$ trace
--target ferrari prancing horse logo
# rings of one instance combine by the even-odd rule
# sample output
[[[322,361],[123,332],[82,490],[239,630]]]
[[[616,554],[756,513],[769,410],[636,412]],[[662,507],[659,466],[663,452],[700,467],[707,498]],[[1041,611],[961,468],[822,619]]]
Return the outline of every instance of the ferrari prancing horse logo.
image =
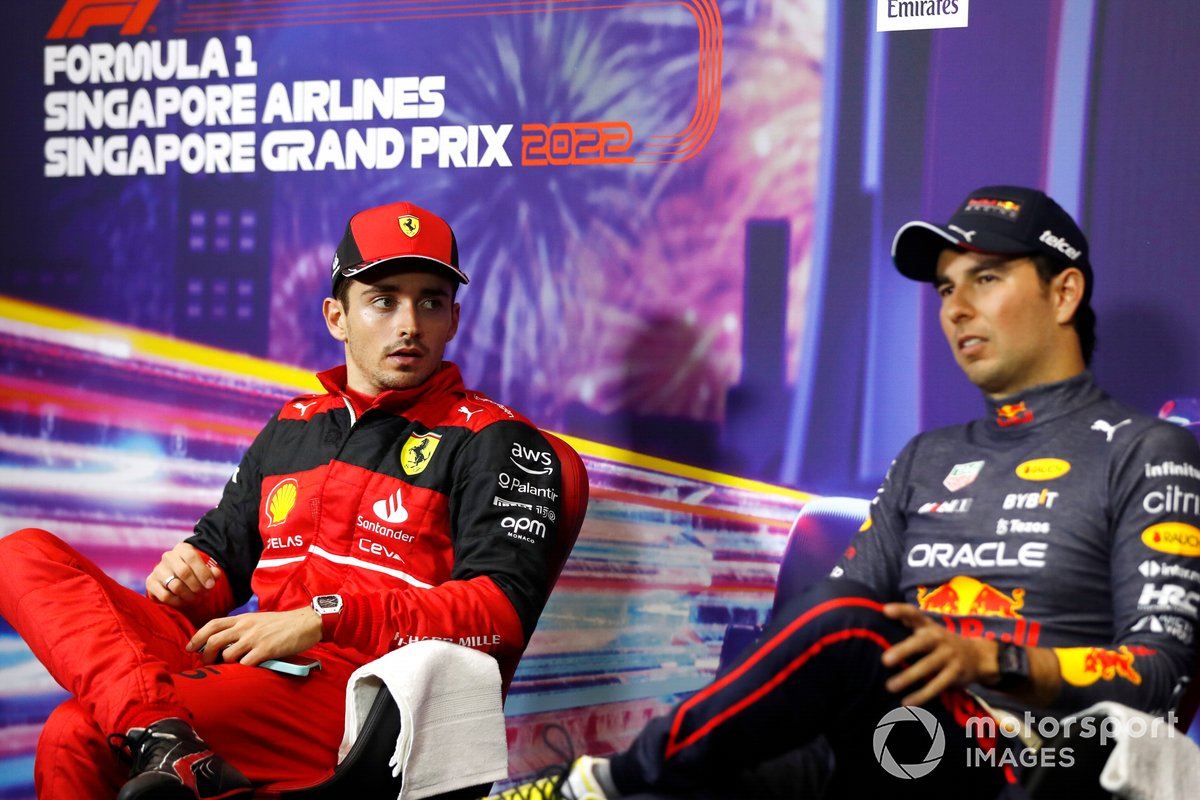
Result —
[[[407,475],[416,475],[424,471],[439,443],[441,436],[433,433],[419,434],[413,433],[403,446],[400,453],[401,465]]]
[[[408,215],[398,217],[398,223],[402,232],[411,239],[418,234],[420,227],[420,221],[417,217]]]

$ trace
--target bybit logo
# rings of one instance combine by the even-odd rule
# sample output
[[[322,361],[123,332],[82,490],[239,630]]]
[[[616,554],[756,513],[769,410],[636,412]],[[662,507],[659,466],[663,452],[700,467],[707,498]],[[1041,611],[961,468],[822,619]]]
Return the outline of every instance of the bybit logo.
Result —
[[[120,35],[125,36],[141,35],[160,0],[134,0],[130,2],[107,0],[67,0],[52,25],[47,35],[47,39],[81,38],[93,27],[106,26],[120,26]]]

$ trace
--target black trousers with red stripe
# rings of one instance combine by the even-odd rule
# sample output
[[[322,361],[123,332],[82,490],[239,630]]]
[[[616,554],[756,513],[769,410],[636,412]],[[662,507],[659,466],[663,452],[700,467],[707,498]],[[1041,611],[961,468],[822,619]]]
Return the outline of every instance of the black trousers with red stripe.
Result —
[[[883,650],[910,635],[909,629],[881,614],[882,603],[868,587],[848,581],[826,580],[781,608],[758,640],[709,685],[675,707],[671,713],[651,721],[628,750],[611,758],[614,782],[625,793],[737,795],[736,775],[824,737],[832,748],[837,766],[828,796],[866,796],[863,792],[886,791],[888,796],[947,796],[992,797],[999,793],[1009,778],[1001,768],[967,764],[972,750],[994,744],[965,736],[966,719],[987,714],[966,692],[946,692],[923,708],[936,720],[935,728],[916,711],[894,725],[880,721],[899,704],[900,696],[888,692],[883,683],[892,672],[880,663]],[[937,760],[936,729],[943,731],[944,753]],[[797,776],[797,786],[814,784],[810,776]],[[813,764],[820,759],[800,760],[796,763]]]

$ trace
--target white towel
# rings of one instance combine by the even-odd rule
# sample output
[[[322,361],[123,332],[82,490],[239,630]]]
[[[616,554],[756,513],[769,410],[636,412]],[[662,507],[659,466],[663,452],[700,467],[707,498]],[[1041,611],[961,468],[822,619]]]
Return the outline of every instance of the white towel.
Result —
[[[355,670],[347,686],[345,733],[339,751],[339,763],[349,751],[381,685],[386,684],[400,711],[401,729],[392,760],[393,774],[402,773],[400,800],[417,800],[457,789],[507,779],[507,745],[501,695],[501,683],[497,661],[482,652],[443,641],[428,640],[409,644]]]
[[[1106,790],[1128,800],[1192,800],[1197,796],[1195,787],[1200,786],[1200,747],[1184,733],[1177,730],[1165,720],[1114,702],[1104,701],[1080,712],[1075,716],[1107,715],[1115,721],[1113,728],[1115,745],[1101,773],[1100,784]]]

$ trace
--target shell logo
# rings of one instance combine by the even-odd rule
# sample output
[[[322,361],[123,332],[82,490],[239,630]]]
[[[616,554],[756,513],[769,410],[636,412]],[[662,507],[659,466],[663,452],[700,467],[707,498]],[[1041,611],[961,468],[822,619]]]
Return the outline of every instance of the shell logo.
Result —
[[[1023,480],[1032,481],[1045,481],[1057,479],[1068,473],[1071,468],[1071,464],[1064,460],[1056,458],[1041,458],[1023,462],[1016,467],[1015,474]]]
[[[284,523],[296,502],[298,493],[298,484],[296,480],[289,478],[278,483],[270,492],[266,500],[266,512],[268,519],[268,528],[275,527]]]
[[[1166,522],[1151,526],[1143,531],[1141,537],[1143,543],[1150,548],[1164,553],[1187,556],[1200,556],[1200,529],[1186,523],[1172,522]]]

